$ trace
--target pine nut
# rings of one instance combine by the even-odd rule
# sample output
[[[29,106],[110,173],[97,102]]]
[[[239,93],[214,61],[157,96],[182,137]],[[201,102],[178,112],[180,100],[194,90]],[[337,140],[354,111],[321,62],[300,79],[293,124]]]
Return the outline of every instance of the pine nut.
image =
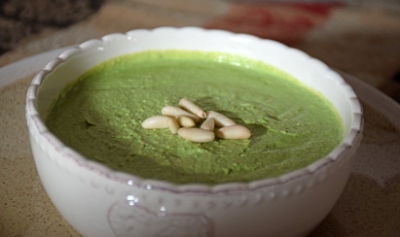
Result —
[[[178,124],[183,127],[191,127],[195,126],[195,121],[189,117],[185,116],[179,116],[177,119]]]
[[[197,128],[181,128],[177,131],[179,135],[187,140],[194,142],[204,143],[205,142],[210,142],[214,141],[215,137],[215,134],[211,131],[209,131]]]
[[[168,124],[170,131],[172,134],[176,134],[178,131],[180,127],[178,123],[175,119],[172,118],[168,120]]]
[[[206,130],[210,131],[214,131],[215,122],[213,118],[208,117],[201,125],[200,128]]]
[[[215,125],[219,127],[223,127],[232,125],[237,124],[234,121],[227,117],[226,116],[214,111],[208,111],[207,113],[207,117],[212,118],[215,120]]]
[[[153,129],[168,128],[169,126],[168,121],[172,119],[172,118],[167,116],[163,116],[159,115],[160,116],[155,116],[147,118],[147,119],[142,122],[142,127],[148,129]]]
[[[194,114],[200,118],[206,118],[207,114],[199,107],[191,101],[185,98],[182,98],[179,102],[179,106],[184,109]]]
[[[184,116],[188,117],[192,119],[196,122],[199,122],[201,119],[197,116],[186,111],[180,108],[175,107],[171,106],[166,106],[162,108],[161,112],[163,115],[175,117]]]
[[[220,128],[216,133],[217,137],[225,139],[246,139],[250,137],[251,135],[251,134],[250,130],[245,127],[241,125],[230,125],[232,126],[228,126]]]

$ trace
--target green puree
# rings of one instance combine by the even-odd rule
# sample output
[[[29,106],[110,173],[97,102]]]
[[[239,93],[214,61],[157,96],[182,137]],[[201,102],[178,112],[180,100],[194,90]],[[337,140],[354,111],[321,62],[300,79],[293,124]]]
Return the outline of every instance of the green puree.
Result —
[[[103,163],[113,169],[134,174],[141,177],[169,181],[175,183],[200,183],[211,184],[238,181],[247,181],[276,176],[304,167],[329,153],[333,148],[339,144],[343,136],[343,128],[338,114],[331,104],[318,93],[302,85],[295,79],[283,72],[259,62],[237,56],[218,53],[205,53],[190,51],[148,51],[113,59],[94,67],[64,89],[52,105],[46,122],[49,129],[66,144],[90,159]],[[193,143],[170,133],[169,129],[145,129],[140,125],[146,118],[161,114],[161,108],[167,105],[178,106],[178,101],[184,97],[190,99],[206,111],[214,110],[223,114],[251,130],[252,137],[245,140],[229,140],[217,139],[209,143]]]

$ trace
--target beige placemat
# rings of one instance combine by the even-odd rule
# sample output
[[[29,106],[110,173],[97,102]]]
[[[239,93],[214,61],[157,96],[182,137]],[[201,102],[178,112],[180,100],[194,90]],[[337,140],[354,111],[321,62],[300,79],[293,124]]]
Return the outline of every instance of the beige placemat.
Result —
[[[0,161],[1,165],[0,180],[0,236],[4,237],[31,236],[79,236],[79,234],[62,218],[49,199],[42,186],[38,177],[31,152],[26,124],[24,110],[26,91],[33,77],[32,75],[22,79],[17,82],[0,89]]]

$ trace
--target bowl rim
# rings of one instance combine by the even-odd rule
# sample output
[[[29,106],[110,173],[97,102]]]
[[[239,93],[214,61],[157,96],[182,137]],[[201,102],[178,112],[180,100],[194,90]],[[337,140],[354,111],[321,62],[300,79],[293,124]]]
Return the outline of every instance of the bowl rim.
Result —
[[[26,100],[26,117],[30,134],[36,136],[31,130],[35,128],[39,135],[60,154],[64,158],[72,160],[79,166],[113,181],[131,186],[151,190],[167,191],[173,193],[218,194],[249,190],[255,190],[272,186],[282,185],[305,176],[311,175],[317,172],[323,168],[342,159],[350,148],[359,144],[362,137],[363,126],[364,122],[363,117],[363,110],[358,98],[349,84],[337,73],[320,60],[316,59],[297,49],[289,47],[273,40],[263,39],[249,34],[235,33],[223,30],[207,29],[196,27],[184,27],[180,28],[170,27],[159,27],[152,29],[137,29],[129,31],[125,33],[115,33],[106,35],[99,39],[92,39],[75,46],[69,47],[48,63],[37,73],[28,89]],[[130,37],[138,32],[148,34],[152,34],[161,31],[169,31],[172,33],[188,31],[207,34],[216,34],[223,35],[227,37],[239,37],[254,41],[262,41],[271,43],[283,50],[288,50],[295,54],[301,54],[306,59],[325,68],[333,75],[342,88],[344,93],[349,101],[353,118],[349,131],[338,146],[326,156],[321,158],[305,167],[274,177],[267,178],[246,182],[230,182],[210,185],[198,183],[178,184],[161,180],[142,178],[136,175],[112,169],[95,161],[86,158],[71,148],[65,145],[54,135],[48,130],[44,122],[40,118],[36,102],[38,91],[42,83],[49,73],[59,65],[73,56],[89,48],[98,47],[99,43],[104,44],[113,41],[119,37]],[[33,126],[31,126],[29,120],[31,121]]]

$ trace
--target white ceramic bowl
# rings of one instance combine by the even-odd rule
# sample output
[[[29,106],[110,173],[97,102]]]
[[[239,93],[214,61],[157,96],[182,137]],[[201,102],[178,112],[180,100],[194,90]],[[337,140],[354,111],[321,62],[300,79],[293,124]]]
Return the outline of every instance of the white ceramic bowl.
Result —
[[[363,123],[362,110],[357,98],[353,91],[338,74],[319,61],[310,57],[304,53],[276,42],[242,34],[237,34],[216,30],[205,30],[197,28],[160,28],[152,30],[136,30],[121,34],[108,35],[100,39],[92,40],[67,50],[50,62],[35,77],[27,93],[26,115],[32,149],[37,169],[44,187],[52,201],[64,218],[84,236],[102,237],[119,236],[174,236],[221,236],[225,237],[244,236],[304,236],[311,232],[331,210],[346,184],[352,165],[352,158],[361,140]],[[145,180],[130,174],[114,171],[100,164],[86,159],[64,144],[48,131],[44,123],[47,107],[66,84],[100,62],[120,55],[151,49],[180,49],[224,52],[238,54],[270,64],[285,71],[324,94],[338,110],[343,121],[346,135],[342,143],[327,156],[302,169],[274,178],[259,180],[247,183],[231,183],[209,186],[199,184],[185,185],[177,185],[161,181]]]

